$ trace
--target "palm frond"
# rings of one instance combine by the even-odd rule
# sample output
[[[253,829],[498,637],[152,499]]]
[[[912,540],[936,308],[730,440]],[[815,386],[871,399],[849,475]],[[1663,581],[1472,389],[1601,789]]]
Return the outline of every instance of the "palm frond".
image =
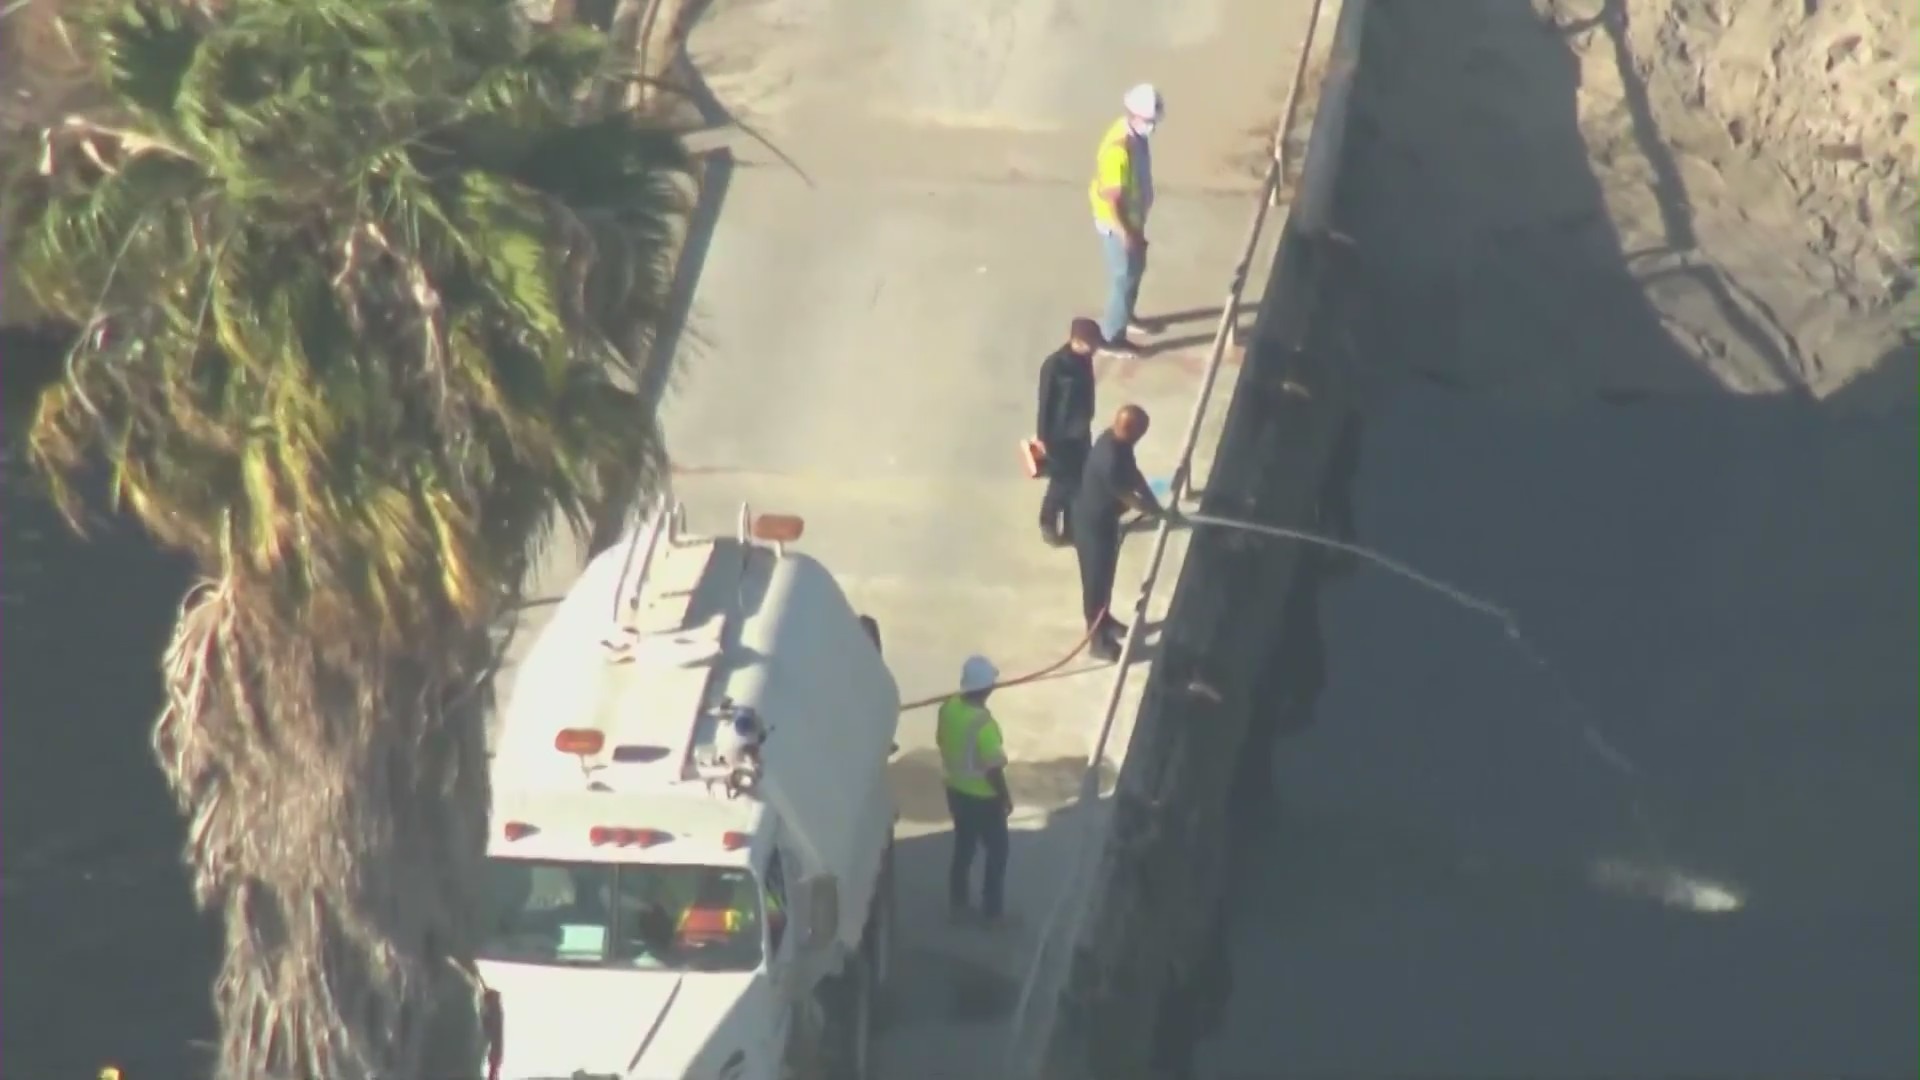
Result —
[[[180,5],[135,6],[94,27],[104,46],[99,50],[103,79],[117,103],[137,112],[148,125],[171,128],[175,105],[183,81],[204,38],[205,26],[194,10]]]
[[[578,101],[606,65],[603,43],[581,32],[529,37],[508,0],[231,0],[207,18],[167,0],[133,0],[87,18],[114,124],[86,119],[47,133],[44,158],[10,170],[0,208],[19,279],[39,307],[84,331],[69,357],[70,378],[43,396],[31,430],[31,451],[72,517],[87,474],[104,462],[116,497],[163,543],[190,553],[217,587],[182,617],[170,674],[171,706],[155,742],[193,825],[201,898],[228,912],[229,954],[219,991],[229,1072],[417,1075],[446,1067],[424,1048],[425,1008],[471,1009],[424,959],[431,947],[470,956],[471,874],[484,821],[484,779],[472,714],[448,710],[486,659],[485,635],[556,516],[577,528],[658,474],[659,434],[633,387],[666,306],[672,246],[688,199],[685,153],[675,133],[642,117],[582,117]],[[428,786],[458,795],[440,819],[395,793]],[[254,933],[254,913],[271,909],[283,933],[271,940]],[[396,891],[415,866],[432,868],[414,895]]]

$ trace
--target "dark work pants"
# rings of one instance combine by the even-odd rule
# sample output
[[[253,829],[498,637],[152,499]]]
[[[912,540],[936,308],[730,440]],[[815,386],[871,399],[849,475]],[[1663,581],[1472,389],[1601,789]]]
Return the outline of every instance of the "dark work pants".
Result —
[[[1071,537],[1070,507],[1078,491],[1090,445],[1087,439],[1047,443],[1048,455],[1046,467],[1047,484],[1040,511],[1040,522],[1042,530],[1067,537]]]
[[[1112,587],[1114,583],[1120,544],[1118,520],[1081,514],[1076,516],[1073,533],[1073,541],[1079,565],[1085,623],[1090,629],[1101,613],[1110,607]]]
[[[967,907],[972,863],[977,848],[984,848],[985,858],[982,911],[989,918],[996,918],[1004,911],[1004,880],[1009,851],[1009,832],[1006,816],[998,798],[973,796],[958,792],[949,787],[946,792],[954,829],[954,842],[949,878],[950,901],[955,908]]]

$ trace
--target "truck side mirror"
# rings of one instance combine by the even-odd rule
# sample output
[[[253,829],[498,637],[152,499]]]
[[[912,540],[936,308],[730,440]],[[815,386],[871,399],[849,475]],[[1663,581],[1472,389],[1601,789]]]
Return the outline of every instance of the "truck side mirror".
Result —
[[[821,875],[802,881],[802,888],[807,892],[806,919],[803,937],[800,944],[803,951],[816,952],[829,948],[837,935],[839,920],[837,879],[831,875]]]

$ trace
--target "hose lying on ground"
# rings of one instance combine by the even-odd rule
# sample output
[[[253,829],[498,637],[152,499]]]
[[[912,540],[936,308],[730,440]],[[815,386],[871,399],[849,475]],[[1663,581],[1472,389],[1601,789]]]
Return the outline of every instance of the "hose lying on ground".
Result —
[[[1026,674],[996,682],[990,689],[999,690],[1040,680],[1058,671],[1080,655],[1090,644],[1097,628],[1101,626],[1107,614],[1104,608],[1099,617],[1092,621],[1084,635],[1069,652],[1047,666]],[[908,702],[901,706],[902,713],[939,705],[957,693],[958,689]]]

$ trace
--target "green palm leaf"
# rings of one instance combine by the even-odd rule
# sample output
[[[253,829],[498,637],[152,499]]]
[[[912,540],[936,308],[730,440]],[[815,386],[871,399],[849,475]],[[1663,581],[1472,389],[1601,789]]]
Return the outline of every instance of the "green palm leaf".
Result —
[[[80,329],[67,380],[40,400],[30,447],[76,524],[86,475],[105,463],[114,499],[218,582],[184,613],[168,668],[171,702],[155,741],[194,829],[198,893],[229,916],[228,957],[217,992],[227,1073],[416,1075],[468,1068],[473,1046],[426,1039],[431,1014],[469,1031],[472,999],[442,960],[469,961],[473,869],[486,812],[468,686],[487,655],[486,635],[556,512],[577,528],[652,476],[659,437],[634,390],[670,285],[669,250],[686,197],[685,154],[674,131],[636,116],[581,117],[576,104],[607,64],[601,39],[587,30],[529,36],[509,0],[229,0],[215,19],[171,0],[99,5],[78,28],[111,103],[101,114],[48,132],[46,161],[19,161],[7,177],[0,213],[20,283],[38,308]]]

